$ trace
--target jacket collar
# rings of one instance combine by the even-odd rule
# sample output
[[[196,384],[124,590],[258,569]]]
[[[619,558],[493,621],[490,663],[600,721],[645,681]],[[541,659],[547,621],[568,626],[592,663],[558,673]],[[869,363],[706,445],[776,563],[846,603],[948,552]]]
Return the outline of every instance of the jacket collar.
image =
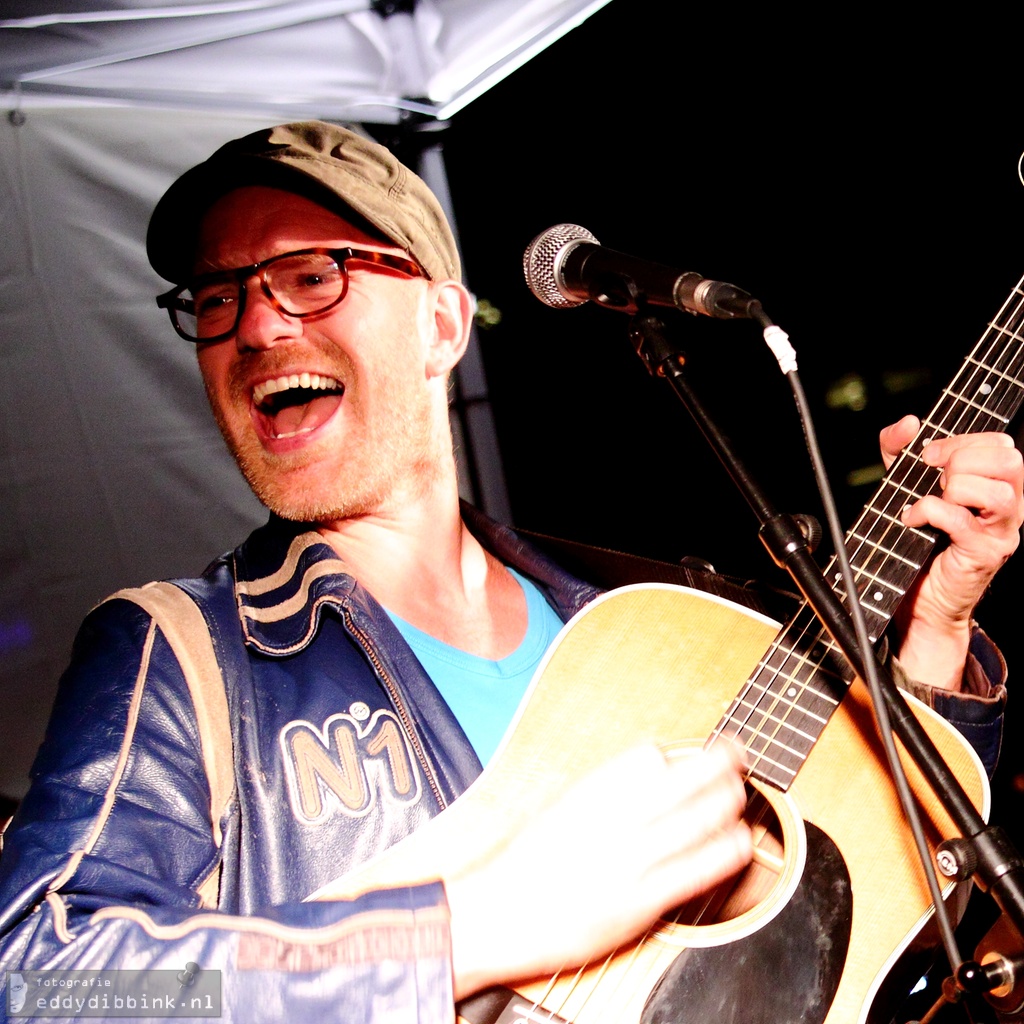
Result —
[[[351,595],[355,582],[334,550],[316,531],[306,524],[296,524],[272,517],[267,525],[255,531],[233,554],[233,568],[235,597],[246,643],[266,653],[285,655],[304,648],[315,634],[322,605],[327,602],[341,604]]]
[[[362,597],[355,581],[333,548],[308,524],[292,523],[273,516],[265,526],[255,531],[232,555],[235,597],[246,644],[266,653],[282,656],[301,650],[314,638],[323,606],[343,607]],[[600,591],[568,574],[508,528],[496,523],[471,506],[463,504],[462,512],[465,523],[481,543],[497,557],[537,582],[560,617],[565,621]]]

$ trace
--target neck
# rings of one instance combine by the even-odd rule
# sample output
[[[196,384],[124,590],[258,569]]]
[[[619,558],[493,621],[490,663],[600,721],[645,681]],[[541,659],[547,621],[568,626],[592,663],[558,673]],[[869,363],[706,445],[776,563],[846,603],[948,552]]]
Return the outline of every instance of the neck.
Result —
[[[397,500],[378,512],[321,526],[319,531],[346,564],[348,571],[389,611],[438,639],[473,654],[494,659],[506,656],[520,643],[526,631],[526,610],[524,594],[504,567],[479,544],[462,522],[453,467],[452,473],[420,495]]]

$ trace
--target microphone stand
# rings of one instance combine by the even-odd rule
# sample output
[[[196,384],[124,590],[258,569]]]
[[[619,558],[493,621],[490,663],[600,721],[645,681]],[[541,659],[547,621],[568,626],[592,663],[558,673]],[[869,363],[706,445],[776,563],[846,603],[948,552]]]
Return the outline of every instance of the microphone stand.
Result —
[[[911,710],[885,667],[870,648],[862,648],[848,612],[814,561],[805,535],[794,517],[777,512],[690,386],[685,374],[686,355],[669,339],[665,323],[650,314],[639,296],[636,315],[630,320],[629,339],[652,376],[664,378],[679,397],[759,521],[761,539],[775,563],[788,572],[814,612],[836,642],[860,679],[870,681],[876,671],[880,693],[871,693],[879,728],[885,738],[887,719],[963,838],[941,843],[937,859],[944,876],[959,881],[972,877],[983,891],[989,892],[1018,935],[1024,937],[1024,862],[1003,829],[987,825]],[[954,975],[944,987],[944,1001],[957,1001],[964,995],[978,994],[1014,984],[1019,962],[1003,955],[985,965],[959,959],[948,916],[921,833],[919,841],[947,954]],[[765,326],[772,324],[754,299],[748,314]],[[900,791],[912,828],[916,819],[909,790]],[[849,587],[855,604],[857,590]]]

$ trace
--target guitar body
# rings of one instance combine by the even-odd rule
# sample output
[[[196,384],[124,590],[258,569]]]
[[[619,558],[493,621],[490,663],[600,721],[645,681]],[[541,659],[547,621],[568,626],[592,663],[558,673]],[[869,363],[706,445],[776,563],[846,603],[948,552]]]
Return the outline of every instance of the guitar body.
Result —
[[[765,853],[713,907],[683,909],[687,923],[667,923],[600,963],[555,981],[518,986],[519,993],[574,1024],[697,1023],[711,1019],[706,987],[718,988],[713,1019],[724,1021],[823,1022],[841,1024],[864,1021],[884,976],[931,916],[928,889],[878,742],[864,686],[853,684],[785,795],[765,785],[768,825],[755,824],[755,836]],[[778,631],[778,624],[730,602],[678,586],[642,585],[609,592],[575,616],[552,647],[496,757],[473,786],[443,814],[375,860],[316,893],[315,898],[350,895],[363,889],[441,877],[486,857],[578,779],[619,752],[643,742],[656,742],[672,754],[700,746],[711,735]],[[977,756],[956,730],[917,701],[914,710],[982,815],[989,814],[989,784]],[[906,767],[933,845],[954,833],[951,823],[913,766]],[[750,1004],[750,986],[773,989],[768,1017]],[[808,973],[825,979],[814,1011],[804,1004]],[[804,921],[806,953],[786,944]],[[798,957],[818,958],[810,967]]]

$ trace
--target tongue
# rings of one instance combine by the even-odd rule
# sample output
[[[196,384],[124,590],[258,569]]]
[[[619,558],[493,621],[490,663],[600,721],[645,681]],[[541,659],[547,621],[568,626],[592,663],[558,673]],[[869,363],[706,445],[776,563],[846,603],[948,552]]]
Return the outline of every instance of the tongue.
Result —
[[[287,436],[299,432],[308,432],[317,428],[327,421],[336,410],[342,398],[341,394],[334,393],[315,398],[305,403],[284,408],[269,418],[272,435],[279,437]]]

